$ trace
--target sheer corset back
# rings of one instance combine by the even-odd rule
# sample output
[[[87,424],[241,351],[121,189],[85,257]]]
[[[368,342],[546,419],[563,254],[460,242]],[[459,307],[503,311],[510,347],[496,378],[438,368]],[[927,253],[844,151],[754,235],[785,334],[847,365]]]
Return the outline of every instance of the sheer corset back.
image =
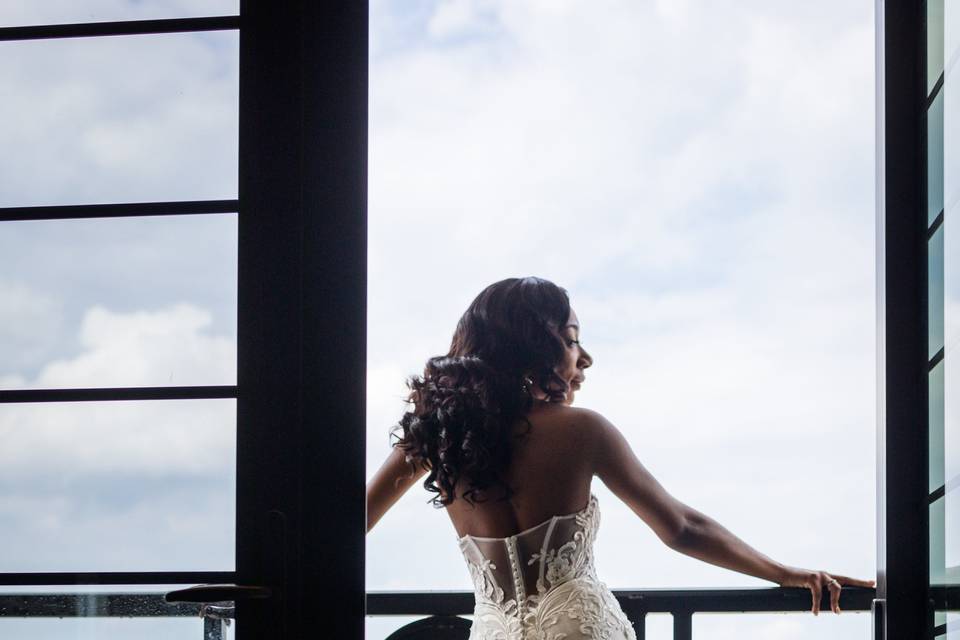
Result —
[[[587,506],[578,512],[566,515],[555,516],[535,526],[507,538],[486,538],[467,535],[457,540],[467,562],[474,585],[477,600],[502,606],[513,601],[518,609],[531,606],[550,589],[572,578],[587,575],[595,577],[592,553],[593,542],[599,522],[596,496],[591,492]]]
[[[636,640],[634,629],[609,588],[597,578],[594,565],[593,546],[599,524],[599,511],[596,496],[591,492],[587,507],[575,513],[555,516],[535,526],[505,538],[487,538],[467,535],[457,540],[466,561],[475,589],[474,620],[469,640]]]

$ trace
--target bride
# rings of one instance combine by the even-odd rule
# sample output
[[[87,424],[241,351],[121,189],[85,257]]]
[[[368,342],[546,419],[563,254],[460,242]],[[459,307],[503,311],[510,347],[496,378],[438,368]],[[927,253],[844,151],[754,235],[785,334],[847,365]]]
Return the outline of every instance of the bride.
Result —
[[[410,408],[393,431],[401,431],[390,455],[367,485],[367,532],[420,477],[435,507],[446,507],[475,589],[475,607],[470,639],[554,639],[636,638],[634,629],[607,586],[595,574],[593,546],[599,523],[599,506],[590,486],[595,475],[642,519],[668,547],[704,561],[779,584],[810,588],[813,614],[818,614],[822,590],[829,589],[832,610],[838,614],[841,585],[873,586],[875,582],[782,565],[747,545],[716,521],[672,497],[642,465],[619,430],[598,412],[571,406],[593,360],[579,341],[580,327],[565,290],[542,278],[509,278],[490,285],[477,296],[458,322],[448,354],[428,359],[423,375],[408,379]]]

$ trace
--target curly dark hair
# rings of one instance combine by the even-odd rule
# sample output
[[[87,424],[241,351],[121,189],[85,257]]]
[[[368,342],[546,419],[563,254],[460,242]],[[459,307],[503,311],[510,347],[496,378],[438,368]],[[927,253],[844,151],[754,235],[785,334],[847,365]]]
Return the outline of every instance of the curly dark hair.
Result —
[[[457,324],[448,354],[428,358],[422,376],[410,376],[406,383],[410,391],[405,401],[413,406],[390,431],[398,440],[391,445],[405,451],[407,463],[430,471],[422,485],[429,491],[439,494],[428,501],[440,509],[456,500],[455,488],[461,479],[469,487],[460,496],[470,503],[487,501],[492,487],[503,488],[502,501],[510,498],[514,491],[502,477],[511,460],[514,436],[512,428],[518,418],[526,423],[527,430],[515,437],[525,437],[532,425],[525,417],[534,403],[524,378],[531,380],[552,400],[562,400],[568,390],[566,382],[554,371],[564,356],[564,345],[559,332],[571,313],[567,291],[542,277],[508,278],[487,286],[472,302]],[[402,437],[395,436],[402,429]]]

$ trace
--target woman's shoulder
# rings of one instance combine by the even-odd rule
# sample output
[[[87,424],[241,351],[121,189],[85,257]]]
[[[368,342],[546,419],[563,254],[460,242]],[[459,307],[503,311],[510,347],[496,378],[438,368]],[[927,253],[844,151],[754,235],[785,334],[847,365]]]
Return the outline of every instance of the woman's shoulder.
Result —
[[[569,437],[577,441],[578,445],[594,448],[597,444],[613,426],[601,413],[595,410],[580,406],[576,407],[568,405],[548,404],[527,415],[533,424],[537,424],[563,432]]]

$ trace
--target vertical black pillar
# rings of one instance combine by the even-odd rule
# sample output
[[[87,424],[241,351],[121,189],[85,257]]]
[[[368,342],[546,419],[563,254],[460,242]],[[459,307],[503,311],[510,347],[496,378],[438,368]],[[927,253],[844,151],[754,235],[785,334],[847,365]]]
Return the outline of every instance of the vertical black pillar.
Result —
[[[237,570],[240,583],[271,585],[280,596],[263,602],[238,602],[237,638],[362,638],[364,629],[366,273],[366,218],[367,2],[241,0],[239,222]]]
[[[925,99],[924,37],[923,4],[920,0],[877,0],[877,155],[878,411],[877,466],[878,568],[877,598],[885,601],[874,622],[887,639],[924,637],[926,630],[928,574],[927,454],[927,374],[925,214],[923,196],[925,186],[923,118]]]

